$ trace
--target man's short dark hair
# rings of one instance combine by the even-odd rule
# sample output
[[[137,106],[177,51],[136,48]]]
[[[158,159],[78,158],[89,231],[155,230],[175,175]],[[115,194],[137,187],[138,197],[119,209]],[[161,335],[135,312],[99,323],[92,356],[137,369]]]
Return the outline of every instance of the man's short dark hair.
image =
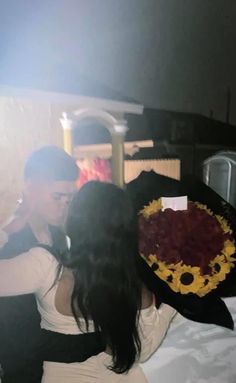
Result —
[[[40,149],[33,152],[28,159],[25,166],[24,171],[24,176],[25,180],[31,179],[38,178],[49,181],[76,181],[79,175],[79,171],[78,167],[74,158],[73,158],[62,149],[56,146],[45,146]]]

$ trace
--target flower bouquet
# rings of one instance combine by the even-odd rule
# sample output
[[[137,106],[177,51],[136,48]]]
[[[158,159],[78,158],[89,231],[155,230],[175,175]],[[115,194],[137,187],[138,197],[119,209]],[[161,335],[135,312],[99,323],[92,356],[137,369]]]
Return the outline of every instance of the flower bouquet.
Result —
[[[199,203],[189,201],[187,210],[173,210],[169,208],[162,210],[162,204],[161,199],[154,200],[140,211],[139,218],[139,250],[141,255],[158,277],[162,280],[166,282],[173,291],[183,294],[188,294],[192,293],[196,294],[201,298],[217,287],[219,283],[225,279],[235,265],[236,259],[234,255],[236,251],[234,239],[228,221],[221,216],[213,213],[207,206]]]
[[[157,304],[164,302],[170,305],[187,318],[199,322],[212,323],[229,328],[233,328],[233,322],[230,312],[221,297],[236,296],[236,269],[235,265],[236,213],[235,209],[224,200],[204,183],[192,177],[187,177],[180,181],[174,180],[151,171],[142,173],[127,185],[127,191],[131,198],[138,216],[140,233],[138,265],[142,280],[155,295]],[[184,195],[188,197],[187,211],[174,211],[170,209],[162,210],[161,196],[176,197]]]

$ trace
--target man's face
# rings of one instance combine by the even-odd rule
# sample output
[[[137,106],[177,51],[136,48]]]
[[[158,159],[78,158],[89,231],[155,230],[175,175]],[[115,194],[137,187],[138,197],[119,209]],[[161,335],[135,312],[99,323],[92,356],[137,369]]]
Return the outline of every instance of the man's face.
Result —
[[[27,198],[33,214],[35,214],[39,216],[49,224],[57,226],[63,225],[67,216],[68,206],[74,192],[75,192],[76,188],[75,182],[65,181],[43,181],[29,181],[26,186],[27,194]]]

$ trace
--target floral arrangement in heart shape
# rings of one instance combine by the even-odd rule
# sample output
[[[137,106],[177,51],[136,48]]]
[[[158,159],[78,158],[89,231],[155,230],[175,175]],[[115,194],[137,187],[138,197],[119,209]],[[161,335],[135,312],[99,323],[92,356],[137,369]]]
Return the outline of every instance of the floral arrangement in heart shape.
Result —
[[[202,297],[217,287],[219,283],[225,279],[227,275],[235,265],[236,260],[233,256],[236,252],[234,239],[228,221],[221,216],[215,214],[205,205],[195,202],[188,201],[188,209],[176,211],[169,209],[162,210],[162,204],[161,199],[152,201],[149,205],[144,207],[139,214],[139,251],[141,255],[159,278],[167,283],[173,291],[183,294],[187,294],[192,293]]]

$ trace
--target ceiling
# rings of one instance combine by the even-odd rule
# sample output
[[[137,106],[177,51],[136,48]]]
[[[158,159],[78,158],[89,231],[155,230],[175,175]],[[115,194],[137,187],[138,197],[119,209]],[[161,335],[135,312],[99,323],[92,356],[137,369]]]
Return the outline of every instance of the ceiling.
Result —
[[[0,3],[0,44],[1,60],[0,83],[11,85],[72,92],[98,92],[98,87],[118,92],[121,96],[136,100],[149,107],[198,113],[209,115],[211,110],[215,118],[224,120],[225,116],[227,87],[230,87],[232,95],[231,122],[236,122],[236,70],[236,51],[235,46],[236,24],[236,0],[81,0],[58,0],[54,1],[44,0],[37,2],[30,0],[8,0]]]

